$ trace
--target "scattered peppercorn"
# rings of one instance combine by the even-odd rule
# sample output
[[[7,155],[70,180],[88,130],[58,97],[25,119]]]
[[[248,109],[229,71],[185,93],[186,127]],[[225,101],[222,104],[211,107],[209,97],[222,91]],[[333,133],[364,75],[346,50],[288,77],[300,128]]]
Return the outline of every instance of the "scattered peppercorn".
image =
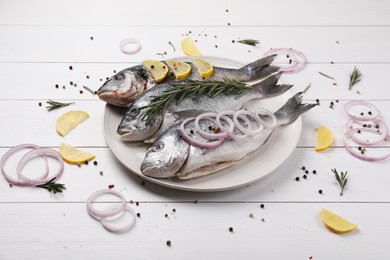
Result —
[[[79,163],[76,165],[79,167],[81,167],[81,164]]]
[[[232,40],[232,43],[235,43],[235,40]]]
[[[68,69],[73,70],[73,67],[71,66],[68,67],[70,68]]]
[[[83,90],[80,90],[79,93],[82,94],[83,94]]]
[[[70,81],[70,85],[73,85],[73,81]]]
[[[215,45],[215,48],[218,48],[218,45]]]
[[[372,112],[370,111],[367,112],[369,113],[367,114],[372,115]]]
[[[229,227],[229,231],[232,232],[233,232],[233,227]]]
[[[320,195],[321,193],[322,195],[323,191],[321,189],[318,191]]]
[[[227,23],[228,26],[230,26],[230,23]]]
[[[38,104],[41,108],[42,104],[40,101]]]
[[[94,39],[92,35],[90,38],[92,41]]]
[[[316,170],[313,170],[312,173],[315,174],[317,173]]]
[[[145,185],[145,181],[142,180],[141,183],[141,185],[145,186],[143,185]]]
[[[63,86],[61,87],[64,89],[67,87]]]
[[[139,206],[139,202],[137,200],[136,205],[137,206]]]
[[[165,214],[166,219],[168,216],[168,214]]]
[[[379,129],[379,125],[376,125],[375,128],[378,129]]]
[[[12,188],[13,186],[13,184],[11,183],[9,183],[9,187]]]
[[[142,215],[139,213],[136,214],[138,218],[139,217]]]
[[[303,170],[306,170],[306,167],[304,166],[303,165],[301,169]]]
[[[88,161],[83,162],[87,165],[88,165]]]
[[[171,242],[172,241],[168,240],[166,241],[166,245],[170,247],[171,246]]]
[[[363,116],[365,114],[362,112],[359,114]]]
[[[254,218],[254,216],[251,212],[249,215],[250,218]]]
[[[151,65],[151,68],[154,69],[154,65]]]
[[[302,178],[307,179],[307,175],[306,174],[302,176],[304,177]]]
[[[363,148],[359,146],[358,149],[359,150],[361,150]]]
[[[298,181],[301,179],[298,177],[296,177],[295,180]]]
[[[319,99],[316,99],[316,103],[319,104],[320,103]]]
[[[86,78],[89,79],[90,78],[89,75],[86,75]]]
[[[176,211],[175,207],[174,209],[172,209],[173,212],[177,212]]]
[[[57,85],[56,83],[55,88],[57,88],[58,90],[59,86],[58,83]]]
[[[329,103],[333,106],[334,104],[333,100],[332,102]]]
[[[99,173],[102,177],[103,175],[103,171],[100,171]]]
[[[93,163],[95,166],[99,164],[97,163],[99,162],[95,161]]]
[[[310,172],[307,170],[305,170],[305,173],[308,174]]]
[[[110,189],[113,189],[114,187],[114,185],[112,184],[110,185],[108,185],[109,190]]]
[[[359,133],[361,133],[361,130],[356,131]]]

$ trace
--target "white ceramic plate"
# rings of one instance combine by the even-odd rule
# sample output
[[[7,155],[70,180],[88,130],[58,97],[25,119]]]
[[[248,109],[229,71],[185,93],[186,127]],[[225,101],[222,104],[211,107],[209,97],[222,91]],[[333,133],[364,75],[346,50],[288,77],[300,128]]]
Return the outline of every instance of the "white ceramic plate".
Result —
[[[106,105],[103,124],[105,138],[111,150],[120,162],[133,173],[138,175],[152,182],[172,188],[185,190],[205,192],[226,190],[240,187],[257,181],[271,173],[285,161],[294,150],[299,139],[301,131],[302,122],[300,117],[293,123],[287,126],[281,127],[274,131],[268,141],[258,150],[245,158],[245,159],[231,167],[209,175],[189,180],[180,180],[176,178],[164,179],[154,179],[141,174],[140,167],[147,149],[151,145],[133,142],[122,142],[119,135],[116,132],[118,126],[126,110],[126,109],[117,107],[110,105]],[[263,106],[272,111],[276,111],[292,96],[289,92],[278,97],[250,102],[247,106],[249,109]],[[236,68],[245,65],[236,61],[215,57],[202,57],[216,66]],[[188,58],[178,58],[182,60],[188,60]]]

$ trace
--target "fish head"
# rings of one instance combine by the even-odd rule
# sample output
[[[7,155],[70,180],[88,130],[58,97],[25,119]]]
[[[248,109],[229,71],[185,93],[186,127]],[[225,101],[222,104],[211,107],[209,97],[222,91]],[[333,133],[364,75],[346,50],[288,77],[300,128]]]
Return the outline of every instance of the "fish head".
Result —
[[[117,133],[121,136],[122,141],[143,141],[153,136],[159,129],[162,123],[163,119],[163,114],[159,113],[155,114],[153,118],[149,120],[144,120],[142,111],[143,107],[142,102],[134,102],[129,108],[126,112],[119,125],[117,129]]]
[[[127,107],[147,88],[156,84],[152,77],[146,72],[146,70],[139,66],[138,66],[127,69],[123,70],[119,72],[110,78],[101,86],[97,92],[97,94],[101,100],[114,105],[119,106]]]
[[[154,178],[166,178],[173,177],[180,169],[184,164],[187,158],[190,151],[190,145],[180,137],[180,130],[178,126],[176,126],[171,128],[158,138],[154,144],[149,148],[141,165],[141,170],[144,175]]]

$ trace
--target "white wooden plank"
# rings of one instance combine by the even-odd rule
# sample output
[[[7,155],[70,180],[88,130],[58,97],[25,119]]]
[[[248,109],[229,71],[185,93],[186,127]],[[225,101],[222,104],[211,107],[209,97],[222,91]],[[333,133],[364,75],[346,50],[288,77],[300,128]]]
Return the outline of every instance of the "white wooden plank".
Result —
[[[372,163],[359,160],[352,157],[343,149],[331,149],[322,153],[317,153],[313,149],[297,148],[287,160],[271,174],[255,183],[235,190],[220,192],[190,192],[171,189],[146,181],[130,172],[119,163],[109,149],[83,148],[96,155],[97,166],[91,164],[80,166],[65,164],[64,174],[59,182],[64,183],[68,189],[63,193],[54,195],[42,189],[19,187],[10,187],[4,178],[0,175],[0,202],[14,203],[23,202],[48,202],[52,203],[75,202],[85,202],[88,196],[95,191],[113,185],[130,200],[145,202],[155,201],[192,202],[196,201],[203,202],[254,202],[258,203],[281,202],[389,202],[390,194],[388,187],[390,176],[385,169],[389,162]],[[334,167],[339,171],[349,171],[348,183],[345,189],[344,196],[339,195],[340,190],[334,175],[331,171]],[[19,159],[24,153],[20,153],[10,158],[6,165],[6,171],[15,176],[15,170]],[[43,170],[41,161],[37,160],[26,167],[26,174],[31,173],[39,174]],[[302,165],[308,169],[307,179],[302,178],[305,172],[301,169]],[[8,149],[0,148],[0,158]],[[317,170],[317,174],[312,174],[313,170]],[[301,178],[298,182],[294,179],[297,177]],[[53,163],[53,170],[57,165]],[[99,174],[103,170],[103,177]],[[319,194],[320,189],[324,192]]]
[[[362,27],[236,27],[232,28],[218,27],[87,27],[62,26],[0,26],[0,62],[124,62],[135,61],[139,62],[144,59],[162,58],[155,53],[167,52],[166,58],[181,56],[180,43],[190,30],[200,50],[205,55],[209,55],[223,57],[245,61],[251,61],[262,56],[264,52],[272,48],[284,47],[297,49],[305,53],[309,62],[337,62],[360,63],[371,62],[390,62],[390,55],[387,49],[390,43],[390,37],[386,37],[390,32],[390,27],[370,27],[362,33]],[[141,52],[131,56],[123,54],[119,48],[119,44],[123,39],[130,37],[138,38],[142,44]],[[231,42],[242,38],[257,38],[262,43],[257,47],[249,46]],[[176,53],[168,43],[170,40],[176,47]],[[93,36],[94,40],[89,39]]]
[[[99,100],[95,96],[94,100],[73,100],[76,104],[49,112],[45,108],[45,100],[0,100],[0,118],[6,122],[0,129],[0,134],[2,141],[1,145],[8,147],[17,145],[21,143],[28,143],[33,141],[42,146],[58,146],[62,142],[70,143],[74,145],[83,146],[105,147],[107,145],[103,135],[103,120],[105,103]],[[315,129],[321,124],[329,128],[332,132],[335,138],[333,146],[343,146],[342,137],[345,132],[345,126],[348,120],[344,110],[344,106],[347,101],[326,101],[321,99],[320,106],[316,106],[311,110],[303,115],[302,133],[298,146],[302,146],[313,147],[315,142]],[[67,135],[63,137],[56,133],[55,127],[55,123],[58,117],[65,112],[78,109],[85,111],[91,115],[87,120],[78,126]],[[381,100],[373,100],[369,101],[376,106],[382,111],[381,118],[389,125],[390,119],[389,110],[390,102]],[[329,106],[330,102],[334,102],[335,106],[331,109]],[[378,146],[387,146],[390,144],[386,143]],[[316,102],[313,100],[307,100],[307,102]],[[42,107],[38,106],[41,101]],[[61,101],[70,101],[68,100],[58,100]]]
[[[2,259],[30,259],[32,255],[39,255],[39,259],[121,259],[130,257],[140,259],[178,259],[221,259],[234,258],[257,259],[261,258],[272,259],[332,259],[381,259],[390,253],[388,248],[390,227],[387,223],[388,219],[389,204],[359,204],[339,203],[335,204],[317,203],[297,204],[283,203],[267,204],[263,210],[256,204],[201,204],[176,204],[172,203],[142,204],[138,207],[132,206],[142,215],[137,220],[135,228],[127,233],[119,235],[110,233],[103,229],[99,223],[87,215],[84,203],[70,204],[0,204],[0,220],[2,224],[2,231],[0,235],[0,255]],[[327,230],[321,222],[319,212],[321,208],[326,208],[358,224],[358,230],[348,234],[338,235]],[[170,248],[165,244],[168,239],[172,242]],[[233,232],[229,232],[229,227],[233,227]],[[168,219],[163,215],[168,214]],[[253,213],[253,218],[248,217]]]
[[[0,76],[2,92],[0,96],[1,99],[18,99],[22,100],[29,99],[44,101],[48,99],[89,100],[97,100],[97,97],[84,90],[82,86],[86,86],[96,91],[105,81],[106,77],[110,77],[121,70],[139,64],[134,62],[126,63],[23,63],[0,63]],[[295,85],[290,91],[294,93],[302,90],[311,83],[311,88],[305,95],[305,99],[312,100],[319,98],[329,103],[328,101],[357,99],[376,100],[390,99],[390,88],[384,87],[388,79],[386,71],[390,71],[390,64],[346,64],[342,63],[334,64],[324,64],[310,63],[301,71],[297,73],[286,73],[281,77],[281,82]],[[355,85],[350,92],[348,91],[349,79],[349,75],[352,71],[355,65],[361,70],[363,76],[362,81]],[[320,71],[335,78],[335,80],[329,79],[319,74]],[[246,64],[241,59],[236,62]],[[56,84],[60,85],[58,89],[54,88]],[[70,85],[71,81],[78,86]],[[83,90],[83,94],[80,94],[79,90]],[[72,71],[68,68],[72,65]]]
[[[169,0],[156,2],[146,1],[127,1],[123,0],[107,1],[81,1],[71,0],[66,2],[56,1],[47,2],[43,0],[33,1],[19,1],[3,0],[0,7],[0,24],[35,25],[104,25],[111,26],[134,25],[139,26],[152,25],[167,26],[182,25],[203,26],[207,25],[218,26],[225,26],[229,23],[233,26],[249,26],[253,25],[262,26],[266,25],[279,26],[312,26],[335,25],[389,25],[389,19],[388,15],[390,8],[387,1],[381,0],[362,2],[357,5],[350,1],[339,1],[335,0],[323,1],[294,1],[294,4],[287,0],[272,1],[268,0],[256,1],[213,1],[199,0],[195,3],[184,3],[180,1]]]

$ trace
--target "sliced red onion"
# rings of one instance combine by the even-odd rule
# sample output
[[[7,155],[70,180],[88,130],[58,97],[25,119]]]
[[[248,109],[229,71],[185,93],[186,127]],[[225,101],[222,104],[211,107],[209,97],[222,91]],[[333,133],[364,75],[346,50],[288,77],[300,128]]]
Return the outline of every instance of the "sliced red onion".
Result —
[[[108,218],[102,218],[100,221],[103,227],[109,231],[111,232],[118,233],[123,233],[128,231],[132,228],[134,227],[136,220],[136,215],[134,210],[128,205],[127,204],[124,208],[118,215],[121,214],[121,215],[125,214],[126,211],[130,213],[132,217],[131,219],[126,225],[122,226],[116,226],[112,224],[113,220],[109,220]],[[117,206],[113,205],[106,210],[110,211],[115,210]]]
[[[129,38],[122,40],[120,44],[120,48],[123,53],[128,54],[134,54],[138,52],[141,48],[141,44],[139,40],[134,38]],[[129,48],[129,45],[133,47],[131,48]]]
[[[355,151],[351,146],[349,143],[349,141],[351,138],[351,136],[349,132],[348,132],[344,135],[343,140],[343,142],[345,147],[349,153],[359,159],[367,161],[379,161],[387,159],[389,156],[390,158],[390,153],[386,155],[373,157],[372,156],[368,156],[365,154],[363,154],[359,151]],[[365,148],[367,147],[362,147]]]
[[[115,216],[122,212],[125,209],[126,205],[126,201],[123,195],[119,192],[114,190],[108,189],[102,189],[104,190],[99,190],[91,194],[87,200],[86,206],[87,208],[87,212],[94,218],[98,220],[102,220],[103,218],[107,218]],[[98,210],[96,209],[92,206],[92,202],[98,197],[106,194],[111,194],[116,196],[120,198],[121,200],[120,204],[118,205],[113,205],[116,207],[110,207],[104,210]]]
[[[9,149],[3,156],[1,160],[1,170],[3,175],[7,181],[13,185],[18,186],[34,186],[34,184],[30,182],[23,180],[16,179],[10,176],[5,170],[5,164],[7,159],[13,154],[23,149],[28,148],[36,149],[40,148],[40,147],[34,144],[23,144],[19,145]],[[46,169],[48,169],[48,161],[46,156],[44,155],[45,162],[46,166]],[[45,176],[46,172],[46,170],[45,169],[45,173],[40,177]]]
[[[273,112],[270,111],[264,108],[260,108],[255,111],[255,114],[259,119],[262,125],[266,128],[274,128],[277,124],[277,119]],[[266,115],[270,117],[272,121],[273,122],[269,124],[265,122],[265,121],[260,118],[259,114]]]
[[[280,55],[288,55],[289,57],[288,59],[292,62],[285,66],[281,66],[279,63],[278,66],[280,67],[279,71],[288,72],[296,72],[302,70],[305,65],[307,60],[304,54],[301,52],[291,48],[272,48],[264,53],[264,57],[275,54]]]
[[[211,117],[216,117],[217,115],[217,113],[207,112],[209,113],[203,113],[197,116],[194,123],[195,125],[195,130],[203,137],[207,139],[219,139],[228,137],[228,135],[226,132],[222,131],[221,131],[218,133],[207,132],[203,130],[200,126],[199,121],[203,119],[211,121],[215,124],[216,124],[216,121]]]
[[[357,100],[359,101],[351,101],[345,104],[344,108],[346,113],[353,119],[359,121],[368,121],[376,119],[380,114],[380,113],[377,107],[372,104],[365,101]],[[372,114],[367,116],[361,115],[355,115],[350,112],[350,109],[355,106],[359,106],[358,105],[367,107],[370,109],[371,113]]]
[[[245,110],[238,110],[233,116],[233,120],[235,124],[236,127],[242,132],[251,136],[257,135],[258,134],[264,130],[264,126],[261,124],[261,120],[260,119],[257,115],[252,112]],[[257,122],[258,126],[256,130],[253,126],[254,124],[249,120],[247,116],[249,116]],[[239,122],[238,118],[244,120],[247,125],[247,127],[245,127]]]
[[[17,167],[17,174],[19,178],[32,185],[36,185],[43,184],[49,181],[54,178],[59,179],[62,175],[64,167],[64,163],[59,153],[56,151],[50,148],[37,148],[33,150],[32,150],[25,154],[19,162],[18,166]],[[26,176],[22,173],[22,171],[27,162],[32,159],[39,156],[44,156],[47,162],[47,160],[46,156],[47,156],[51,157],[57,160],[59,164],[59,167],[56,173],[52,176],[48,176],[49,171],[48,166],[47,164],[46,166],[45,173],[40,177],[36,179],[32,179]]]
[[[382,120],[378,119],[373,120],[370,124],[369,121],[365,121],[361,122],[352,119],[347,122],[347,130],[350,134],[350,137],[356,142],[360,144],[367,145],[373,145],[378,144],[384,141],[388,135],[388,130],[386,125]],[[362,139],[365,133],[369,133],[377,135],[378,137],[373,140]],[[353,124],[359,124],[360,126],[356,128],[353,127]],[[368,126],[371,125],[371,127],[370,129]]]

